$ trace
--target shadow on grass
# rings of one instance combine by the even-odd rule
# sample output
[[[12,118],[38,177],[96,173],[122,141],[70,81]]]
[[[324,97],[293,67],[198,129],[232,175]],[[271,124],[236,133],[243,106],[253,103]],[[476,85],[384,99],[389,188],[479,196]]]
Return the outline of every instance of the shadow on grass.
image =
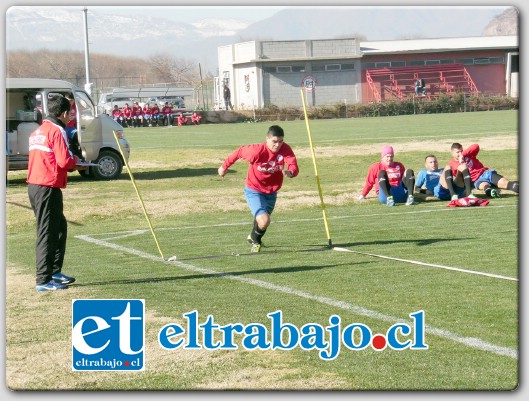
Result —
[[[189,280],[202,279],[219,278],[233,276],[239,276],[259,274],[270,273],[278,274],[279,273],[295,273],[318,270],[337,267],[339,264],[330,264],[328,265],[302,266],[280,267],[275,268],[255,269],[247,270],[243,271],[225,272],[194,274],[178,276],[162,277],[156,277],[136,279],[110,280],[102,282],[97,282],[82,284],[74,284],[73,287],[87,287],[94,286],[117,285],[123,285],[149,283],[156,283],[172,281]],[[343,264],[349,266],[353,264],[361,264],[365,266],[366,262],[350,263],[348,262]]]
[[[80,184],[84,182],[94,182],[99,181],[90,177],[83,177],[79,175],[75,175],[71,174],[73,175],[68,175],[68,184],[67,188],[61,190],[68,191],[68,186]],[[6,186],[6,193],[11,188],[27,187],[26,176],[22,178],[10,178]],[[128,175],[122,177],[129,179]]]
[[[218,168],[181,168],[173,170],[153,171],[149,171],[133,172],[135,180],[156,180],[161,179],[180,178],[191,177],[206,176],[210,175],[213,176],[217,176]],[[129,178],[128,175],[125,177]]]
[[[379,245],[392,245],[400,243],[414,243],[418,246],[424,246],[442,242],[457,242],[463,240],[467,240],[476,239],[476,237],[460,237],[458,238],[442,238],[420,239],[404,239],[384,240],[360,242],[352,242],[348,243],[334,244],[335,246],[340,247],[350,247],[361,246],[368,245],[366,246]]]
[[[210,168],[185,168],[170,170],[154,171],[132,171],[135,180],[155,180],[177,178],[195,177],[204,176],[218,176],[218,168]],[[90,177],[84,177],[74,174],[68,174],[68,183],[70,184],[82,182],[96,182],[97,180]],[[26,186],[26,177],[22,178],[15,178],[9,179],[6,188],[14,187]],[[125,166],[122,173],[117,179],[118,181],[125,180],[131,180]],[[238,171],[229,169],[227,174],[234,174]]]
[[[6,204],[9,204],[32,211],[32,209],[30,205],[26,205],[14,202],[8,201],[6,201]],[[70,220],[67,220],[68,224],[70,224],[76,226],[82,226],[84,225]]]

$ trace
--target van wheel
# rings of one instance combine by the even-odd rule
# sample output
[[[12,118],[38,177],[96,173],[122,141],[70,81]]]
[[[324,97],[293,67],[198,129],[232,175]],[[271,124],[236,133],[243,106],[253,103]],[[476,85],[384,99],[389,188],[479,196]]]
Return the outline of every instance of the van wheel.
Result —
[[[112,180],[117,178],[121,173],[123,168],[123,164],[120,156],[116,153],[110,150],[104,150],[100,152],[99,156],[95,162],[98,166],[90,167],[90,172],[93,178],[100,180]]]

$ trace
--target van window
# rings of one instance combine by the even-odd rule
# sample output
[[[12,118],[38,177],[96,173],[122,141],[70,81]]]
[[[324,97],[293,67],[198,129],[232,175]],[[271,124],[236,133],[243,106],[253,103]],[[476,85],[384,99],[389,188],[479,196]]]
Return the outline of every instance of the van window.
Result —
[[[85,92],[78,91],[76,94],[76,101],[79,115],[83,118],[95,118],[95,108],[91,100]]]

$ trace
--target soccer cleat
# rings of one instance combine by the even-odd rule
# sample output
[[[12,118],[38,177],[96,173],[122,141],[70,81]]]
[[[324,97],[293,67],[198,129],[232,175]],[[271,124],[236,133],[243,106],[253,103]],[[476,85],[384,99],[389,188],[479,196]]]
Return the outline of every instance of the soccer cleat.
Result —
[[[406,204],[407,206],[414,205],[415,203],[415,201],[413,195],[409,195],[407,199]]]
[[[490,192],[490,196],[493,198],[501,198],[500,192],[497,189],[493,188],[492,188]]]
[[[466,197],[468,198],[472,198],[473,199],[478,198],[473,194],[471,192],[471,194]]]
[[[457,194],[453,194],[455,195],[452,195],[451,200],[453,201],[459,199],[459,196]]]
[[[36,285],[36,291],[43,292],[41,291],[46,291],[63,290],[68,288],[67,285],[59,283],[52,279],[48,282],[44,284]]]
[[[76,279],[73,277],[67,276],[59,272],[59,273],[54,274],[52,277],[53,280],[61,284],[65,284],[65,285],[73,283]]]
[[[395,204],[394,200],[392,196],[390,196],[387,198],[386,205],[389,207],[391,207],[395,205]]]
[[[253,241],[250,234],[247,238],[248,243],[252,245],[250,252],[255,253],[260,252],[261,246],[263,246],[263,244],[261,243],[257,243]]]

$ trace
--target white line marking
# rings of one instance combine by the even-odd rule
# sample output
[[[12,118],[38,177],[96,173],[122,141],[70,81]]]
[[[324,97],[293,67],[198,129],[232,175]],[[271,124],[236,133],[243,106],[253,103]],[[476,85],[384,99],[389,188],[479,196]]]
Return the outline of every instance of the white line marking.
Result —
[[[439,268],[473,274],[514,281],[518,282],[519,278],[516,278],[460,268],[441,265],[386,256],[351,250],[346,248],[337,247],[333,247],[334,250],[342,252],[349,252],[408,263]],[[388,213],[377,213],[349,216],[340,216],[330,217],[329,220],[335,220],[364,217],[370,217],[427,213],[439,211],[450,211],[455,209],[442,207],[444,208],[413,211]],[[208,225],[185,226],[177,227],[157,228],[156,231],[163,231],[186,230],[220,227],[241,226],[249,225],[249,222],[239,222],[237,223],[223,223]],[[139,230],[120,232],[93,234],[89,234],[89,236],[106,235],[116,235],[112,237],[102,238],[103,241],[126,238],[147,233],[149,230],[143,229]],[[322,221],[322,217],[317,218],[303,219],[279,220],[274,222],[275,224],[282,223]],[[516,205],[504,205],[500,206],[491,206],[497,208],[501,208],[516,207]],[[484,210],[484,208],[472,208],[472,210]]]
[[[86,235],[80,235],[75,237],[90,243],[135,255],[147,259],[177,266],[185,270],[218,276],[257,286],[263,288],[319,302],[331,306],[346,310],[359,315],[392,323],[405,323],[402,319],[340,301],[325,297],[310,294],[306,292],[293,289],[289,287],[276,285],[265,281],[218,272],[214,270],[199,267],[178,261],[166,261],[160,257],[131,248],[124,247],[119,245],[93,238]],[[445,330],[426,326],[425,329],[427,333],[459,343],[469,347],[503,356],[507,356],[514,359],[518,359],[518,350],[492,344],[478,338],[467,337],[463,337]]]
[[[428,213],[437,212],[454,212],[459,209],[449,208],[443,206],[435,209],[420,210],[401,212],[384,212],[378,213],[336,216],[332,216],[328,217],[328,220],[355,219],[362,217],[394,216],[403,215]],[[155,231],[172,231],[187,230],[222,227],[245,226],[251,226],[251,222],[247,220],[243,222],[229,223],[222,223],[206,225],[198,225],[173,227],[155,228]],[[131,236],[140,235],[151,231],[147,229],[137,229],[139,230],[99,233],[86,234],[90,236],[111,235],[123,235],[122,239]],[[297,222],[307,222],[322,221],[323,217],[316,217],[314,218],[295,219],[283,220],[275,220],[270,223],[272,224],[277,224]],[[490,206],[484,207],[478,207],[468,208],[468,211],[474,211],[497,208],[504,208],[517,207],[517,205],[510,205]]]
[[[393,257],[362,252],[340,247],[333,247],[333,251],[334,250],[341,252],[347,252],[360,254],[374,257],[392,260],[425,266],[435,267],[443,269],[457,271],[471,274],[480,275],[496,278],[513,281],[520,281],[516,278],[500,275],[478,271],[469,270],[461,268],[453,267],[417,261],[404,259]]]

